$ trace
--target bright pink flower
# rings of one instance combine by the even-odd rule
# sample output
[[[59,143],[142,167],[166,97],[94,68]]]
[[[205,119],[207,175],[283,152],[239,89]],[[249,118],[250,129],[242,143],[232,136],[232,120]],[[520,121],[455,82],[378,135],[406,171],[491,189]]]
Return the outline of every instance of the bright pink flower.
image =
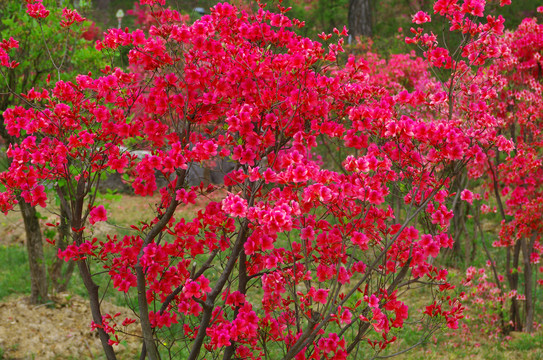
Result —
[[[461,194],[461,199],[469,203],[469,204],[473,204],[474,198],[474,196],[472,192],[466,189],[464,189]]]
[[[184,189],[178,189],[176,193],[176,200],[181,202],[185,204],[195,204],[196,198],[197,200],[197,195],[195,191],[189,190],[191,191],[187,191]]]
[[[46,204],[47,196],[44,191],[45,187],[42,185],[38,185],[33,189],[31,193],[32,195],[31,205],[34,206],[38,205],[44,208],[46,207]]]
[[[461,7],[461,11],[464,13],[468,13],[482,18],[485,7],[486,0],[465,0]]]
[[[6,51],[8,51],[11,49],[20,47],[19,46],[19,42],[12,37],[10,37],[9,40],[3,39],[2,38],[2,42],[0,44],[0,49],[2,49]]]
[[[194,281],[188,281],[185,285],[183,289],[184,295],[185,293],[186,298],[193,298],[191,297],[199,298],[201,295],[200,288],[200,284]]]
[[[425,12],[421,11],[419,11],[413,16],[412,21],[413,23],[417,24],[421,24],[426,23],[431,21],[431,18],[429,14]]]
[[[344,325],[346,324],[350,324],[352,320],[352,314],[350,310],[348,309],[341,309],[341,307],[338,311],[340,324]]]
[[[51,12],[44,7],[44,6],[41,2],[28,3],[27,6],[27,11],[28,15],[34,18],[38,19],[43,18],[47,18]]]
[[[315,294],[313,298],[316,302],[323,304],[326,304],[327,300],[328,292],[329,294],[329,289],[318,289]]]
[[[434,4],[434,13],[438,13],[443,16],[447,15],[445,14],[450,14],[454,10],[457,5],[458,0],[437,0]]]
[[[368,248],[369,238],[363,233],[358,232],[354,231],[352,235],[351,240],[353,243],[360,247],[361,250],[367,250]]]
[[[373,307],[375,308],[372,308],[373,316],[372,321],[372,325],[375,331],[379,333],[388,333],[390,329],[389,326],[389,321],[387,317],[381,310],[382,309],[377,308]]]
[[[107,212],[104,206],[100,205],[101,206],[94,207],[90,212],[89,216],[89,220],[90,224],[95,224],[96,222],[103,221],[107,221]]]
[[[379,305],[379,298],[374,295],[376,294],[372,294],[368,301],[369,306],[373,308],[377,308]]]
[[[62,15],[64,19],[60,23],[63,28],[71,26],[74,22],[82,22],[87,20],[83,17],[75,10],[64,8],[62,12]]]
[[[222,210],[234,217],[242,217],[246,216],[247,212],[247,200],[243,199],[238,195],[229,194],[222,202]]]
[[[171,327],[172,324],[178,323],[177,317],[176,313],[165,312],[161,314],[160,312],[149,311],[149,319],[153,327],[161,328],[164,327]]]

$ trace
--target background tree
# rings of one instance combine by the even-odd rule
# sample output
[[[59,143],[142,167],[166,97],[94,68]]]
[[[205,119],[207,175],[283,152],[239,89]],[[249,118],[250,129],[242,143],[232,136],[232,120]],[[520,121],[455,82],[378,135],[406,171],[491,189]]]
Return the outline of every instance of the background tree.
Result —
[[[372,26],[372,7],[371,0],[349,0],[348,21],[348,25],[350,36],[355,37],[359,36],[370,37],[373,35]]]
[[[18,64],[15,68],[0,68],[1,79],[0,86],[0,134],[6,147],[16,144],[22,140],[9,134],[4,124],[3,111],[13,106],[32,103],[32,99],[26,96],[28,90],[45,86],[51,77],[58,79],[70,77],[82,69],[97,69],[98,56],[88,51],[90,43],[81,38],[81,29],[64,29],[60,30],[50,25],[59,23],[63,20],[62,9],[53,7],[47,20],[35,19],[28,15],[26,5],[18,1],[5,0],[0,8],[0,35],[6,38],[14,37],[21,40],[12,57]],[[18,202],[25,229],[31,281],[31,303],[40,303],[48,300],[48,284],[46,264],[43,247],[43,240],[37,208],[19,196]],[[71,273],[71,264],[64,279],[61,275],[61,263],[55,257],[51,270],[51,279],[55,285],[55,290],[60,291],[65,289]],[[69,225],[60,228],[58,245],[60,250],[66,247],[66,234],[69,230]],[[87,27],[91,23],[87,23],[82,27]]]

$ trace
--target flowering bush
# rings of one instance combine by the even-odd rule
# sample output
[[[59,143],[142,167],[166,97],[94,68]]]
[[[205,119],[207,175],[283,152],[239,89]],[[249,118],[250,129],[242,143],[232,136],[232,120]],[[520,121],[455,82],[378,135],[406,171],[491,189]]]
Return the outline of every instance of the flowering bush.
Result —
[[[91,43],[85,40],[82,28],[86,26],[83,17],[73,10],[56,8],[49,10],[43,10],[51,2],[30,4],[26,7],[18,1],[3,1],[0,7],[0,38],[4,39],[0,48],[0,76],[2,80],[0,87],[0,108],[2,112],[7,108],[31,102],[34,97],[46,97],[48,92],[40,88],[54,79],[70,79],[81,71],[93,71],[104,66],[103,57],[94,50]],[[66,271],[61,271],[64,263],[55,258],[47,272],[45,264],[50,262],[43,250],[43,241],[36,209],[20,197],[18,206],[23,220],[26,236],[25,240],[30,268],[29,274],[31,285],[30,302],[35,304],[49,301],[49,290],[56,291],[65,290],[72,273],[73,263],[68,264]],[[4,155],[8,144],[22,142],[24,135],[17,138],[10,135],[5,127],[4,118],[0,117],[0,144]],[[66,217],[61,217],[60,221],[61,225],[58,229],[50,230],[50,234],[58,232],[56,247],[64,249],[69,228]],[[44,18],[39,17],[40,11],[48,15]],[[37,194],[46,187],[34,189]],[[31,93],[31,100],[26,97],[27,93]],[[42,197],[40,204],[44,203],[46,197]],[[52,286],[47,285],[49,277]],[[38,20],[29,15],[38,17]]]
[[[504,289],[500,287],[487,276],[490,271],[490,266],[478,269],[472,266],[467,269],[465,277],[462,284],[468,289],[462,298],[463,303],[466,305],[466,312],[474,315],[466,315],[469,325],[464,325],[466,332],[471,333],[478,329],[484,336],[499,340],[504,325],[502,322],[503,317],[502,313],[509,303],[509,299],[516,297],[516,292],[512,292],[508,294],[504,294]],[[498,280],[503,281],[503,276],[500,276]]]
[[[279,13],[268,12],[262,4],[254,14],[241,11],[229,4],[218,4],[192,25],[185,24],[178,13],[146,0],[158,22],[144,30],[109,29],[95,47],[101,51],[116,51],[120,46],[129,47],[129,70],[106,66],[99,77],[83,73],[71,81],[57,81],[51,89],[24,94],[35,106],[10,108],[3,114],[9,135],[25,137],[6,152],[12,160],[9,170],[0,175],[0,181],[7,189],[0,196],[2,210],[9,211],[19,195],[33,205],[45,206],[46,185],[55,188],[59,180],[66,183],[67,191],[58,195],[69,212],[73,241],[59,256],[76,261],[91,302],[94,329],[98,331],[108,360],[116,358],[112,344],[119,342],[117,317],[102,313],[95,276],[108,276],[116,290],[134,295],[143,339],[142,354],[157,360],[161,344],[175,343],[187,359],[199,359],[207,353],[222,354],[224,358],[314,358],[343,359],[367,345],[378,352],[396,339],[395,333],[410,316],[404,297],[414,282],[429,287],[434,295],[424,309],[424,315],[455,329],[464,312],[459,300],[448,294],[447,271],[432,264],[442,248],[450,248],[454,242],[447,232],[453,213],[447,201],[456,194],[449,187],[469,163],[485,161],[492,147],[511,152],[513,145],[495,130],[498,121],[487,112],[486,99],[475,101],[462,85],[479,81],[479,74],[470,69],[506,51],[494,45],[494,39],[501,35],[501,21],[488,16],[481,25],[473,18],[483,13],[484,2],[473,1],[460,7],[436,1],[436,12],[450,17],[452,29],[472,34],[455,60],[420,28],[410,41],[424,46],[428,65],[450,71],[449,83],[441,83],[423,72],[428,66],[411,56],[396,57],[378,74],[365,59],[349,56],[345,66],[337,65],[347,31],[334,31],[339,40],[326,46],[290,31],[302,23],[285,15],[288,10],[279,5]],[[121,172],[129,178],[135,194],[144,197],[160,193],[154,220],[133,224],[131,235],[93,238],[92,224],[108,219],[106,208],[94,204],[102,173]],[[224,185],[187,186],[188,175],[194,165],[221,159],[234,165],[224,176]],[[220,196],[189,218],[182,217],[177,208],[213,193]],[[329,164],[316,155],[333,146],[344,150],[336,164]],[[29,14],[39,20],[48,13],[38,0],[29,3]],[[3,47],[3,63],[10,65],[9,49],[18,45],[12,41]],[[394,61],[418,64],[415,69],[394,70]],[[135,144],[149,152],[141,158],[126,150]],[[166,187],[157,188],[156,173],[169,180]],[[492,86],[480,87],[490,100],[496,95]],[[416,14],[415,23],[430,21],[426,14]],[[90,263],[99,264],[104,270],[93,275]],[[119,319],[124,327],[135,319]]]
[[[505,261],[502,269],[506,279],[501,279],[496,275],[491,276],[499,292],[495,295],[503,299],[511,299],[511,303],[506,306],[510,310],[502,312],[501,331],[506,332],[510,329],[533,331],[535,322],[533,300],[535,277],[538,271],[536,267],[541,257],[541,244],[540,240],[541,224],[539,213],[541,209],[541,183],[540,132],[539,115],[542,111],[540,64],[541,38],[543,27],[537,23],[535,19],[525,19],[516,30],[507,33],[488,42],[491,46],[491,53],[499,53],[500,57],[482,71],[466,90],[471,96],[490,99],[487,103],[480,102],[470,104],[472,110],[491,121],[488,126],[495,126],[495,131],[505,134],[511,139],[507,145],[503,138],[497,144],[497,148],[492,149],[471,165],[468,175],[473,178],[484,177],[485,185],[482,194],[476,194],[483,202],[478,204],[484,214],[492,209],[499,214],[501,225],[498,240],[493,242],[493,246],[505,250]],[[487,96],[484,84],[492,83],[492,97]],[[504,155],[503,150],[513,145],[515,150]],[[464,199],[472,204],[469,196]],[[497,275],[496,264],[493,271]],[[491,264],[496,263],[489,258]]]

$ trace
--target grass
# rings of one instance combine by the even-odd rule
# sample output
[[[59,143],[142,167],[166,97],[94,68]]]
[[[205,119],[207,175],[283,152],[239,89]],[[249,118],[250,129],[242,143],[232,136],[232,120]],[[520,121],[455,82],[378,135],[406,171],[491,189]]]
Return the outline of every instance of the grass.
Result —
[[[515,334],[515,335],[508,345],[508,348],[515,351],[528,351],[538,349],[543,349],[543,333],[536,333],[532,335],[523,333]]]
[[[436,336],[435,340],[411,350],[394,358],[401,360],[436,360],[459,359],[494,360],[507,360],[511,359],[520,360],[530,360],[543,359],[543,351],[539,340],[531,341],[542,336],[541,334],[533,336],[522,334],[520,342],[513,340],[508,343],[497,341],[489,341],[475,345],[471,344],[454,343],[450,334],[443,333]],[[390,351],[386,354],[391,354],[395,351]]]
[[[0,301],[5,298],[12,295],[30,295],[30,282],[28,261],[26,251],[21,245],[12,245],[8,246],[0,245]],[[106,296],[108,300],[117,305],[121,305],[125,304],[125,296],[108,285],[108,281],[102,277],[95,277],[101,290],[106,290]],[[68,291],[83,297],[87,297],[87,292],[82,282],[76,269],[69,285]],[[53,254],[50,248],[45,254],[47,259],[52,259]]]
[[[17,294],[30,294],[30,282],[28,261],[25,249],[21,246],[13,245],[8,246],[0,245],[0,300],[10,295]]]

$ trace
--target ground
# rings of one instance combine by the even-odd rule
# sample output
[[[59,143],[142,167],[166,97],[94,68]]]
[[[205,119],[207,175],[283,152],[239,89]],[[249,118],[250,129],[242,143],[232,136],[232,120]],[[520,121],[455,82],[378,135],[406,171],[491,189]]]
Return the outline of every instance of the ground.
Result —
[[[101,345],[96,332],[91,332],[91,320],[88,300],[69,293],[53,294],[52,302],[41,305],[29,305],[26,295],[16,294],[0,300],[0,359],[44,359],[99,359],[102,352]],[[137,213],[143,219],[153,214],[150,208],[142,208],[141,199],[133,196],[123,196],[121,201],[110,196],[99,200],[110,209],[110,223],[99,223],[95,231],[95,235],[109,231],[116,226],[123,226],[127,219]],[[16,211],[2,218],[0,225],[0,246],[24,246],[25,235],[22,220]],[[116,348],[123,358],[134,358],[139,349],[141,342],[138,337],[121,336],[121,344]],[[135,317],[130,309],[120,307],[104,301],[104,311],[113,315],[120,312],[123,319],[128,316]],[[54,204],[48,204],[47,208],[38,210],[44,219],[40,220],[45,230],[45,223],[54,221],[57,210]],[[137,332],[137,325],[133,324],[129,331]]]
[[[0,318],[2,322],[0,329],[0,347],[3,351],[3,359],[98,359],[102,352],[101,345],[96,332],[91,332],[90,323],[90,313],[88,301],[78,296],[67,294],[59,294],[54,298],[54,302],[37,306],[29,304],[25,297],[17,296],[0,302]],[[133,358],[139,349],[140,339],[132,337],[124,336],[116,348],[120,355],[124,354],[124,358]],[[104,309],[109,313],[114,313],[120,312],[127,317],[131,311],[105,302]],[[136,331],[137,325],[132,325],[132,331]]]

